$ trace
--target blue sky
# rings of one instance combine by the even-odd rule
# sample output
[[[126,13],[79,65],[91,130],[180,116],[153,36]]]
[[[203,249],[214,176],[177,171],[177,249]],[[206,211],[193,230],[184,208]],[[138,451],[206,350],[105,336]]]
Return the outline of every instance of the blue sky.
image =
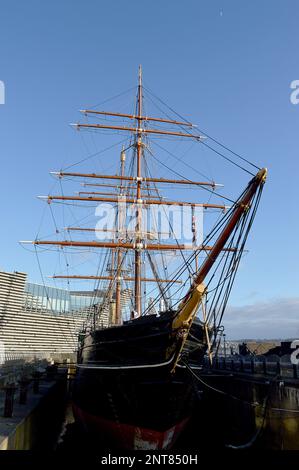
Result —
[[[0,105],[1,211],[1,269],[27,271],[32,281],[40,280],[35,258],[18,244],[18,240],[34,238],[39,226],[43,208],[36,195],[48,193],[53,183],[48,173],[86,156],[86,148],[68,124],[78,120],[78,109],[102,101],[135,85],[138,65],[142,63],[146,83],[154,92],[187,118],[236,151],[269,170],[269,177],[248,247],[250,251],[242,264],[231,301],[234,308],[267,302],[269,312],[283,298],[286,306],[289,299],[298,299],[299,272],[298,268],[299,254],[297,243],[299,232],[298,201],[298,137],[299,107],[290,103],[290,83],[299,78],[298,51],[299,3],[294,0],[279,1],[201,0],[146,2],[55,0],[50,2],[3,0],[1,4],[0,31],[0,78],[6,86],[6,104]],[[244,186],[248,178],[233,172],[230,180],[227,175],[231,168],[223,167],[224,180]],[[216,157],[210,154],[205,164],[216,178],[222,165]],[[201,167],[201,153],[188,156],[190,165]],[[288,312],[283,310],[281,314],[287,324]],[[267,328],[263,323],[261,335],[266,336]]]

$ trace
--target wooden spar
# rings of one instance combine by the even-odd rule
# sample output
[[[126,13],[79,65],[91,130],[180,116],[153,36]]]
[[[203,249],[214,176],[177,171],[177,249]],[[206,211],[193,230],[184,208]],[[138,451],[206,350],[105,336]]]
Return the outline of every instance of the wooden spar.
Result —
[[[139,232],[140,232],[142,224],[142,218],[141,220],[142,213],[139,203],[136,207],[136,225],[135,227],[137,236],[136,241],[137,242],[135,250],[135,311],[138,317],[141,316],[141,252],[140,247],[141,241]],[[141,65],[139,65],[139,72],[138,95],[137,100],[138,114],[137,118],[138,128],[136,145],[137,155],[137,172],[136,185],[137,183],[136,197],[138,201],[141,199],[141,181],[142,175],[141,171],[142,143],[142,131],[141,127],[143,122],[141,118],[142,114],[142,72]]]
[[[60,177],[68,176],[75,177],[93,178],[100,179],[107,179],[128,181],[132,181],[136,182],[136,177],[130,176],[107,175],[92,173],[65,172],[52,172],[50,173]],[[209,186],[214,188],[221,185],[214,182],[204,182],[194,181],[186,179],[179,180],[160,178],[143,177],[142,180],[143,183],[152,182],[159,183],[182,184],[186,185]],[[88,182],[83,184],[88,185]]]
[[[133,232],[129,230],[122,230],[112,229],[102,228],[104,229],[85,227],[66,227],[65,230],[68,231],[79,231],[96,232],[100,232],[117,233],[119,232],[131,235]],[[156,236],[169,235],[169,232],[162,232],[158,231],[156,232],[146,231],[141,231],[141,233],[143,237],[150,236]]]
[[[71,241],[65,240],[61,241],[43,240],[37,240],[28,242],[24,241],[20,243],[31,243],[35,245],[51,245],[65,247],[79,247],[102,248],[115,248],[120,247],[126,249],[131,249],[136,250],[137,243],[123,242],[110,242],[106,241],[102,242],[96,241]],[[173,250],[179,250],[181,251],[185,250],[192,251],[198,250],[205,251],[211,251],[214,247],[207,245],[201,245],[194,247],[193,245],[179,244],[155,244],[139,243],[138,250],[149,250],[153,251],[166,250],[172,251]],[[230,252],[234,252],[238,250],[235,248],[227,248],[223,247],[221,251]]]
[[[183,340],[183,344],[185,342],[195,314],[202,300],[205,290],[204,281],[210,270],[214,264],[218,256],[223,250],[226,243],[244,213],[248,210],[252,200],[258,189],[266,181],[267,170],[263,167],[250,182],[242,197],[235,206],[226,224],[207,257],[201,266],[190,288],[178,308],[178,312],[173,322],[173,328],[175,329],[183,327],[185,328],[185,336]]]
[[[83,195],[96,195],[113,196],[117,196],[120,194],[116,192],[107,192],[89,191],[80,191],[76,194]]]
[[[117,283],[118,277],[119,277],[125,281],[135,281],[135,278],[129,277],[115,276],[117,277],[109,276],[102,276],[82,275],[53,275],[55,276],[51,276],[51,278],[56,279],[63,279],[94,280],[116,280]],[[171,283],[181,284],[183,282],[180,280],[176,280],[166,279],[146,278],[142,277],[141,279],[143,283],[144,282]]]
[[[106,187],[118,189],[132,190],[136,190],[137,188],[137,186],[132,186],[130,182],[128,186],[123,187],[119,185],[105,184],[98,183],[91,184],[93,183],[81,183],[81,185],[85,187],[89,186],[94,187]],[[148,185],[144,186],[144,191],[149,192],[153,192],[157,193],[157,187],[150,186],[150,188]]]
[[[114,203],[137,204],[137,199],[129,198],[125,196],[121,196],[113,198],[95,197],[66,196],[49,195],[41,198],[45,198],[49,201],[54,200],[62,200],[85,201],[90,202],[94,201],[99,202],[99,201],[103,202]],[[147,199],[142,199],[141,195],[138,192],[139,200],[138,204],[143,205],[167,205],[186,206],[190,206],[208,208],[218,209],[225,210],[229,208],[229,207],[225,205],[213,204],[198,203],[178,201],[174,201],[164,200],[163,201]]]
[[[86,186],[99,187],[107,187],[111,188],[120,189],[120,187],[119,185],[115,185],[104,183],[93,183],[95,184],[89,183],[81,183],[81,186],[86,187]],[[136,189],[136,188],[132,186],[128,186],[132,189]]]
[[[264,184],[267,174],[267,168],[262,168],[251,181],[248,186],[247,190],[242,198],[236,206],[225,227],[215,243],[215,244],[206,260],[202,265],[194,281],[194,285],[198,285],[202,284],[205,278],[209,272],[219,254],[223,249],[228,239],[242,215],[248,209],[252,199],[260,185]]]
[[[82,194],[89,195],[98,195],[115,196],[119,196],[119,194],[115,192],[93,192],[81,191],[77,194],[82,195]],[[156,198],[163,199],[163,197],[162,196],[154,195],[150,195],[151,198]],[[145,193],[146,194],[142,194],[142,197],[147,196],[149,195]],[[132,188],[124,188],[126,191]],[[120,196],[122,197],[126,196],[124,195]]]
[[[136,120],[136,119],[140,119],[144,121],[150,121],[166,123],[173,124],[181,126],[193,127],[197,127],[195,125],[189,122],[183,122],[165,119],[145,116],[139,116],[127,114],[118,113],[101,111],[90,110],[86,109],[87,110],[79,110],[84,114],[88,114],[105,115],[110,116],[123,117]]]
[[[106,129],[125,131],[129,131],[138,135],[147,134],[151,134],[168,135],[182,137],[192,138],[198,141],[204,137],[196,135],[185,133],[168,131],[162,130],[143,128],[139,127],[135,128],[124,126],[116,126],[96,124],[83,124],[77,123],[72,125],[78,129],[83,128]],[[136,118],[141,124],[142,120],[137,116]]]
[[[205,261],[204,261],[195,278],[193,283],[188,292],[178,307],[177,313],[172,323],[173,330],[181,329],[181,342],[180,347],[177,351],[172,369],[172,373],[175,370],[185,343],[187,339],[192,323],[198,309],[203,300],[206,290],[204,284],[205,279],[216,260],[242,216],[249,208],[253,198],[259,187],[266,181],[267,170],[263,167],[250,182],[243,196],[235,206],[229,219]],[[206,335],[209,337],[208,325],[205,324]]]

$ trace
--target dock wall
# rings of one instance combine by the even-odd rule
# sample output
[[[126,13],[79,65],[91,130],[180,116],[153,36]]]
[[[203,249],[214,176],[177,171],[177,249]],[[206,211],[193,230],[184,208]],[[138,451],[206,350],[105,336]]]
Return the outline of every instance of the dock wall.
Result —
[[[282,450],[299,450],[299,381],[291,363],[283,370],[273,361],[271,374],[261,372],[235,370],[235,363],[225,369],[221,368],[206,369],[201,375],[197,386],[202,392],[201,408],[209,412],[209,422],[214,424],[210,428],[216,439],[222,440],[223,446],[241,448],[258,448]]]
[[[64,373],[53,381],[41,380],[39,387],[39,393],[33,393],[32,387],[28,392],[28,399],[25,405],[19,404],[18,393],[15,394],[13,413],[12,417],[7,418],[3,417],[4,402],[5,398],[3,389],[0,395],[0,450],[51,450],[55,444],[63,418],[66,400],[66,386],[67,388],[66,374]]]

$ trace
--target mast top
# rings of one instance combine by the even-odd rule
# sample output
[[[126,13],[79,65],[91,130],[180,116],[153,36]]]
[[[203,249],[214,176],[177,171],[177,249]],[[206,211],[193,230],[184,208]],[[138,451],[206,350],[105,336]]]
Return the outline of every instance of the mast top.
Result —
[[[139,87],[143,86],[142,85],[142,67],[140,63],[138,70],[138,79]]]

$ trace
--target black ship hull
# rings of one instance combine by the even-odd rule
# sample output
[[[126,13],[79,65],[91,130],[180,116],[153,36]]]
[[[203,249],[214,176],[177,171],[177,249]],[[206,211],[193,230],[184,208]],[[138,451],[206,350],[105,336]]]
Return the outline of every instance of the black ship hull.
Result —
[[[167,449],[172,447],[187,423],[193,411],[197,397],[192,378],[182,364],[177,367],[175,373],[171,373],[180,339],[171,330],[172,314],[167,314],[162,317],[147,317],[132,321],[124,325],[103,330],[96,330],[84,338],[80,352],[73,394],[74,416],[83,424],[87,431],[117,448],[136,449]],[[190,333],[184,353],[200,366],[205,350],[205,345],[202,324],[195,322]]]

